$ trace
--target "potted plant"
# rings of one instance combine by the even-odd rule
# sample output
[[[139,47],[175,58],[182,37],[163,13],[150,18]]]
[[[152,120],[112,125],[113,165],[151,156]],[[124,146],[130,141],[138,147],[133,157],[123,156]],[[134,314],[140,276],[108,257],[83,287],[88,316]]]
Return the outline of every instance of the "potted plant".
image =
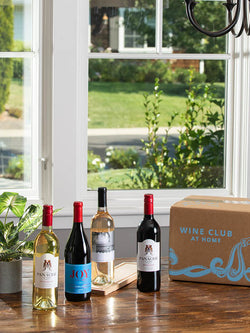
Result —
[[[27,200],[28,199],[16,193],[10,192],[3,192],[0,198],[0,293],[14,293],[22,290],[22,257],[33,257],[33,242],[29,239],[32,233],[38,228],[42,221],[42,206],[38,204],[32,204],[25,208]],[[19,219],[15,224],[14,221],[9,221],[9,213],[11,212]],[[3,219],[2,221],[1,217],[4,212]]]

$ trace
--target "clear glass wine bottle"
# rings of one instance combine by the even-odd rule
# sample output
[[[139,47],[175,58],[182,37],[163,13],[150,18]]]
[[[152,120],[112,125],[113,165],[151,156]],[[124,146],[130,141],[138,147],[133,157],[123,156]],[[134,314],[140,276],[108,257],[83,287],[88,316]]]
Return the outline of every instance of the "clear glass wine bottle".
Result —
[[[106,187],[99,187],[98,190],[98,210],[96,214],[92,219],[91,224],[90,237],[91,245],[92,267],[92,284],[100,286],[103,285],[112,284],[114,280],[114,261],[115,257],[114,240],[114,222],[112,216],[108,213],[107,206],[107,191]]]
[[[42,230],[37,236],[34,242],[33,271],[33,292],[32,301],[34,309],[45,310],[53,309],[57,307],[58,297],[58,280],[59,258],[59,240],[52,230],[53,212],[53,205],[43,205],[43,217]]]

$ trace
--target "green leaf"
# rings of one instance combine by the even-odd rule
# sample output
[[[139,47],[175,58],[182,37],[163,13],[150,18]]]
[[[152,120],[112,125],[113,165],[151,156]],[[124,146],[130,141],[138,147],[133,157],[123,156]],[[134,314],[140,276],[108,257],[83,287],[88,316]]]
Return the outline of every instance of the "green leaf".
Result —
[[[12,243],[16,243],[18,239],[18,230],[16,226],[15,226],[13,221],[8,223],[7,222],[4,226],[4,228],[3,232],[4,238],[8,246],[9,247]]]
[[[17,217],[21,217],[23,215],[27,199],[17,193],[13,192],[4,192],[0,197],[0,215],[6,209],[10,209]]]
[[[57,208],[59,209],[54,209],[53,211],[53,215],[54,215],[62,209],[63,208]]]
[[[1,247],[6,246],[6,242],[3,231],[1,229],[0,232],[0,245]]]
[[[19,253],[21,257],[32,257],[33,255],[33,245],[34,247],[33,241],[26,241],[25,244],[21,245],[18,249],[18,253]]]
[[[43,211],[41,205],[37,204],[32,204],[34,205],[30,205],[26,210],[25,213],[19,221],[18,224],[18,230],[19,232],[22,231],[28,235],[29,235],[38,228],[38,227],[42,222],[42,217]]]
[[[12,249],[0,249],[0,261],[11,261],[13,259],[19,259],[21,256],[19,252],[11,250]]]

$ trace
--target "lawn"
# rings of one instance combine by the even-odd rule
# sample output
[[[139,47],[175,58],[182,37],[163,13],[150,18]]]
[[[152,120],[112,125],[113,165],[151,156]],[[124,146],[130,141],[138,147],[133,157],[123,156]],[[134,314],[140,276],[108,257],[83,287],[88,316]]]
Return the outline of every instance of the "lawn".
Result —
[[[88,128],[122,128],[145,127],[144,113],[145,109],[143,105],[145,93],[152,94],[154,87],[154,83],[137,83],[115,82],[90,82],[89,87],[89,119]],[[163,84],[159,86],[163,92],[160,107],[161,116],[160,117],[160,126],[165,126],[174,112],[182,112],[186,107],[186,90],[188,86],[181,84]],[[10,88],[10,94],[7,104],[10,110],[14,108],[23,109],[23,82],[20,80],[12,80]],[[218,97],[224,97],[224,84],[216,84],[216,88],[218,93]],[[180,120],[178,117],[172,125],[180,125]]]
[[[88,188],[92,190],[94,190],[98,188],[99,187],[105,186],[109,189],[129,189],[133,188],[133,183],[129,176],[131,169],[109,169],[111,170],[106,170],[96,173],[88,173]]]
[[[10,92],[9,97],[7,104],[10,109],[16,108],[23,109],[23,81],[21,80],[13,79],[11,82],[10,88]]]
[[[144,113],[145,111],[144,104],[144,94],[147,93],[152,94],[154,87],[154,83],[144,83],[100,82],[90,82],[89,87],[89,121],[88,128],[122,128],[145,127]],[[175,112],[181,113],[186,107],[186,98],[187,100],[186,90],[188,87],[182,84],[166,84],[159,87],[163,92],[160,107],[161,116],[160,117],[160,126],[165,126],[170,119],[171,115]],[[224,90],[222,85],[218,84],[216,88],[219,96],[223,98]],[[180,125],[180,120],[178,117],[172,125]]]

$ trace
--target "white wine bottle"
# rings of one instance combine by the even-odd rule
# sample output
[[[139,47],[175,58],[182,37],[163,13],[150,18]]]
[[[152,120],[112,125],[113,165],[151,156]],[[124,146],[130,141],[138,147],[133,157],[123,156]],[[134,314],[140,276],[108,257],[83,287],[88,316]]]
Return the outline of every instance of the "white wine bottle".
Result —
[[[52,230],[53,212],[53,206],[49,205],[43,205],[43,217],[42,230],[37,236],[34,242],[33,269],[33,296],[32,300],[33,304],[33,308],[40,310],[47,310],[57,308],[58,292],[58,279],[59,257],[59,243],[58,239]]]
[[[112,284],[114,280],[114,260],[115,256],[114,241],[114,223],[113,219],[110,215],[107,210],[107,191],[106,187],[99,187],[98,190],[98,210],[96,215],[92,218],[90,234],[91,249],[92,263],[92,284],[98,286]]]

